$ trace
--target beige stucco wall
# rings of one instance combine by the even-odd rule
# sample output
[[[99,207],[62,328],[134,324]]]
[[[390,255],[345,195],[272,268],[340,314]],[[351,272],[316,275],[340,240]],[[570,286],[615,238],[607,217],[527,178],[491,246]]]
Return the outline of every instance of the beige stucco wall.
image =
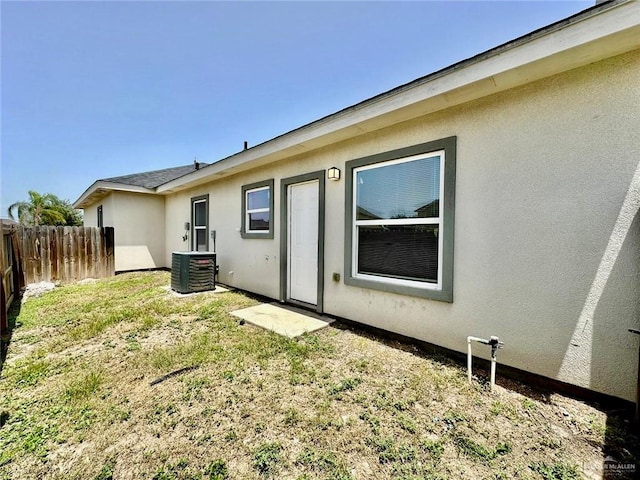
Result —
[[[84,226],[97,226],[97,207],[102,204],[104,226],[114,226],[115,248],[115,271],[122,271],[167,267],[164,262],[165,256],[164,228],[165,222],[164,197],[146,194],[117,191],[110,194],[94,204],[84,209]]]
[[[209,193],[209,230],[216,230],[216,242],[217,262],[220,267],[219,281],[277,299],[279,290],[279,248],[278,233],[275,240],[251,239],[242,239],[240,235],[241,219],[241,186],[267,178],[263,169],[262,171],[236,178],[210,186],[192,190],[167,197],[166,204],[167,221],[166,226],[167,256],[164,262],[171,264],[171,252],[189,250],[190,238],[183,242],[184,230],[184,223],[190,221],[191,197]],[[210,250],[213,250],[213,243],[210,237]],[[276,203],[280,194],[276,193]],[[277,219],[276,228],[279,223]]]
[[[97,208],[101,203],[96,203],[84,208],[83,211],[83,225],[87,227],[97,227]]]
[[[87,227],[97,227],[97,209],[101,204],[103,207],[103,226],[114,226],[114,199],[115,193],[110,193],[97,202],[83,209],[83,224]]]
[[[637,51],[451,109],[397,125],[249,173],[237,175],[197,189],[166,197],[166,265],[170,262],[170,251],[189,249],[182,241],[183,223],[189,220],[190,196],[210,193],[210,228],[216,230],[221,282],[275,298],[279,296],[280,179],[338,165],[343,170],[348,160],[455,135],[457,139],[457,164],[454,261],[454,300],[451,304],[333,283],[332,272],[344,273],[344,181],[326,183],[325,281],[324,300],[325,312],[464,352],[467,336],[498,335],[505,345],[498,358],[501,363],[630,400],[635,398],[639,340],[626,329],[637,326],[640,318],[640,219],[637,213],[640,188],[640,52]],[[275,237],[272,241],[240,238],[241,185],[275,178]]]

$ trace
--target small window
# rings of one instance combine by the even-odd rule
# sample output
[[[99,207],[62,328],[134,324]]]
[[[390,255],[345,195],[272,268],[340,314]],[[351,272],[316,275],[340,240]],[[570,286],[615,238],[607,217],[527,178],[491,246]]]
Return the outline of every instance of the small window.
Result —
[[[103,221],[103,206],[101,205],[97,207],[97,225],[100,229],[101,228],[104,226]]]
[[[241,234],[242,238],[273,238],[273,189],[274,181],[272,179],[267,181],[246,185],[242,187],[242,225]]]
[[[455,137],[346,162],[349,228],[346,234],[345,268],[347,284],[452,302],[454,197],[455,179]]]
[[[192,251],[208,251],[209,245],[207,231],[208,233],[208,195],[202,196],[191,198],[192,237]]]

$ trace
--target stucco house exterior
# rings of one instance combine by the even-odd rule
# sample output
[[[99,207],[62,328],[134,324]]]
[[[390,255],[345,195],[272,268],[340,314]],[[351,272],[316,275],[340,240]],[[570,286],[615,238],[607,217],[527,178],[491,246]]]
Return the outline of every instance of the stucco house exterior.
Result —
[[[165,267],[165,242],[164,238],[165,220],[165,198],[157,195],[155,190],[158,186],[186,175],[206,165],[195,161],[193,164],[97,180],[74,202],[73,206],[84,210],[84,225],[88,227],[114,227],[115,241],[115,272],[160,268]]]
[[[96,216],[96,207],[106,199],[140,206],[146,217],[126,220],[148,227],[149,237],[132,243],[158,241],[148,248],[156,266],[170,267],[172,250],[212,250],[214,230],[221,283],[464,353],[467,335],[499,336],[506,346],[500,353],[500,364],[635,402],[639,339],[627,332],[640,322],[640,71],[640,3],[631,0],[606,2],[496,48],[406,84],[143,192],[112,192],[98,202],[85,195],[75,205],[84,207],[87,220]]]

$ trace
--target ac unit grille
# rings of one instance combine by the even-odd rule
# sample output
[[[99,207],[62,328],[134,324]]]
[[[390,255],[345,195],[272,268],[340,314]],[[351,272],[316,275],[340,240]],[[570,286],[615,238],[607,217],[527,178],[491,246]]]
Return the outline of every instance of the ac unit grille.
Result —
[[[182,293],[188,293],[215,289],[216,258],[216,254],[205,252],[172,252],[171,289]]]

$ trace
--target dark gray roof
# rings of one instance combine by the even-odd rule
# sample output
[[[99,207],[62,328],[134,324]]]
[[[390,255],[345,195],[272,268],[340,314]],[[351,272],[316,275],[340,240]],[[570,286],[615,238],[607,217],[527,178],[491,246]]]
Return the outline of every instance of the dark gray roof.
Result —
[[[169,168],[109,178],[101,179],[101,181],[138,186],[153,189],[163,184],[188,174],[196,170],[194,163],[189,165]],[[207,164],[199,162],[200,167],[206,166]]]

